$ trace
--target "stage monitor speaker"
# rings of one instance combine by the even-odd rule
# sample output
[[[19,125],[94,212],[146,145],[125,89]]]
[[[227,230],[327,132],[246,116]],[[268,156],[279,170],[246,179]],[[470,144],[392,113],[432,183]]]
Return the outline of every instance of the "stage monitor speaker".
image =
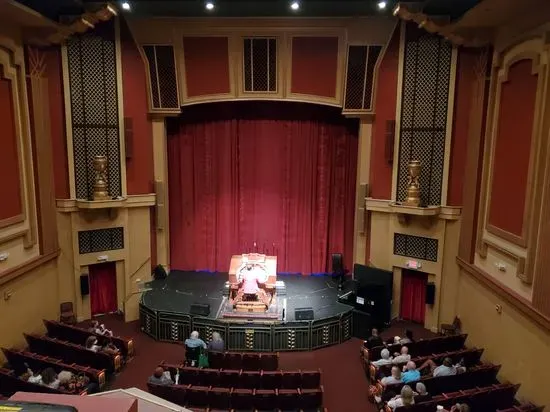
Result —
[[[435,284],[433,283],[427,283],[426,287],[425,302],[426,304],[433,305],[435,302]]]
[[[166,279],[167,275],[166,271],[163,266],[159,264],[159,265],[156,266],[153,271],[153,278],[156,280],[162,280]]]
[[[332,253],[332,273],[336,275],[341,275],[344,271],[343,258],[342,254],[338,253],[334,253],[333,255]]]
[[[209,316],[210,314],[210,304],[195,303],[191,305],[190,311],[191,315],[205,316]]]
[[[80,276],[80,286],[81,296],[85,296],[89,295],[89,276],[88,274],[84,274]]]
[[[295,311],[295,320],[300,321],[304,321],[313,320],[314,318],[314,312],[312,308],[310,307],[306,307],[304,308],[296,308]]]

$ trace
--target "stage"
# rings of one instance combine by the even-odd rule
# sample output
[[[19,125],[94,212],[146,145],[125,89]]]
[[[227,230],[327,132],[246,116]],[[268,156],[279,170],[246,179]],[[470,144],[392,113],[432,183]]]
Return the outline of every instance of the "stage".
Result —
[[[338,302],[338,284],[329,276],[277,275],[277,281],[284,282],[285,290],[277,294],[278,315],[270,319],[257,319],[252,315],[239,318],[224,318],[223,312],[227,299],[226,283],[228,278],[228,273],[217,273],[172,271],[165,280],[155,280],[149,283],[147,289],[143,294],[140,305],[140,317],[142,330],[157,340],[183,342],[192,330],[197,330],[203,338],[209,339],[213,331],[219,331],[225,339],[228,350],[257,350],[262,351],[305,350],[332,345],[348,339],[352,336],[352,307]],[[295,308],[313,308],[314,319],[307,321],[296,321],[295,316]],[[206,316],[191,315],[191,304],[210,304],[210,314]]]

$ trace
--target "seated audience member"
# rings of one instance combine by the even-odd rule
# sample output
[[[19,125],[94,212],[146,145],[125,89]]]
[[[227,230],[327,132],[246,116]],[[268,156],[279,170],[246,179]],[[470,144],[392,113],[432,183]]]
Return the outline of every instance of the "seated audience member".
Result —
[[[392,364],[392,358],[390,357],[390,353],[388,349],[383,349],[381,352],[381,357],[378,361],[373,361],[372,364],[377,367],[379,367],[383,365],[387,365]]]
[[[224,351],[224,342],[221,336],[218,332],[213,332],[212,336],[212,340],[208,343],[208,350],[211,351],[216,351],[220,352]]]
[[[54,369],[52,368],[47,368],[42,371],[41,376],[42,380],[41,384],[50,388],[54,389],[58,389],[60,384],[60,381]]]
[[[91,332],[101,335],[109,337],[113,337],[113,332],[110,330],[106,328],[104,324],[99,324],[98,320],[94,320],[91,322],[91,326],[88,330]]]
[[[378,329],[374,328],[373,327],[371,334],[371,335],[365,342],[365,346],[369,349],[376,347],[385,345],[381,337],[379,336]]]
[[[410,405],[414,405],[415,401],[411,387],[405,384],[401,390],[401,394],[395,397],[387,402],[388,407],[394,410],[397,408]]]
[[[93,320],[91,321],[91,325],[88,329],[88,331],[92,333],[96,333],[96,329],[97,331],[99,328],[99,322],[97,320]]]
[[[464,412],[470,412],[470,409],[468,405],[464,403],[462,404],[457,404],[451,407],[450,412]],[[443,409],[442,412],[449,412],[448,410]]]
[[[433,360],[429,359],[424,362],[418,370],[422,370],[429,366],[430,372],[434,377],[456,375],[457,373],[461,373],[465,371],[462,359],[459,364],[453,366],[452,359],[447,357],[443,361],[442,365],[438,366]]]
[[[394,358],[392,362],[395,364],[405,363],[409,361],[410,361],[411,357],[408,353],[408,347],[404,345],[401,349],[400,353],[396,353]]]
[[[98,341],[96,337],[94,336],[89,336],[86,340],[86,341],[85,345],[86,349],[90,350],[94,352],[98,352],[101,350],[101,346],[98,345]]]
[[[186,362],[188,365],[193,367],[197,365],[199,361],[201,350],[207,348],[206,344],[203,340],[199,338],[199,334],[197,331],[193,331],[188,339],[185,340],[186,352]]]
[[[148,382],[153,384],[162,385],[173,385],[174,383],[169,374],[169,372],[165,372],[163,368],[158,366],[155,370],[153,375],[149,377]]]
[[[415,342],[414,337],[413,339],[413,334],[412,330],[408,329],[405,332],[406,337],[404,338],[400,338],[398,342],[395,343],[403,344],[407,344]]]
[[[114,345],[110,337],[109,337],[106,344],[102,347],[101,351],[114,356],[120,354],[120,350]]]
[[[407,383],[414,382],[418,381],[420,378],[420,372],[416,369],[416,365],[413,361],[409,361],[403,369],[404,371],[401,376],[401,379],[403,383]]]
[[[79,393],[85,390],[89,393],[95,392],[98,388],[97,384],[91,383],[89,378],[83,374],[78,376],[68,371],[62,371],[58,374],[58,378],[60,383],[59,387],[69,392],[74,392]]]
[[[416,394],[414,395],[415,403],[420,403],[429,401],[433,398],[431,396],[427,391],[426,387],[423,382],[418,382],[415,387],[416,391]]]
[[[381,380],[381,384],[385,386],[390,385],[397,384],[402,382],[401,377],[402,376],[401,371],[398,366],[393,366],[391,372],[391,376],[382,378]]]

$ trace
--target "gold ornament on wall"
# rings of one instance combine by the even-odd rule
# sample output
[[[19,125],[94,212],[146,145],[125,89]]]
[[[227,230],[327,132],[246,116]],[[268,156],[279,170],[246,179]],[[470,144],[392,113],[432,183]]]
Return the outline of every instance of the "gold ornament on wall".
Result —
[[[407,206],[419,207],[421,202],[420,197],[420,190],[419,179],[421,171],[421,165],[420,161],[416,160],[411,160],[408,165],[408,180],[407,195],[406,199],[403,204]]]
[[[108,191],[107,179],[106,172],[107,174],[108,161],[107,157],[103,155],[98,155],[93,158],[93,166],[95,173],[95,180],[93,188],[93,201],[102,200],[109,200],[110,198]]]

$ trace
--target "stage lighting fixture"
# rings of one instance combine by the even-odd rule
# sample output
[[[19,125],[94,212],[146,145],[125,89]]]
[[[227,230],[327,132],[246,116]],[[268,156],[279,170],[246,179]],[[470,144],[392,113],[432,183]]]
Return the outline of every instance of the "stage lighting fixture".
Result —
[[[122,9],[126,11],[130,11],[131,10],[131,6],[129,2],[127,1],[123,1],[121,5]]]
[[[296,11],[300,9],[300,3],[297,1],[293,1],[292,3],[291,1],[290,8],[294,11]]]
[[[378,8],[381,10],[385,9],[387,6],[387,2],[385,1],[379,1],[378,4]]]
[[[207,1],[205,4],[205,8],[210,11],[214,9],[215,7],[214,3],[211,1]]]

